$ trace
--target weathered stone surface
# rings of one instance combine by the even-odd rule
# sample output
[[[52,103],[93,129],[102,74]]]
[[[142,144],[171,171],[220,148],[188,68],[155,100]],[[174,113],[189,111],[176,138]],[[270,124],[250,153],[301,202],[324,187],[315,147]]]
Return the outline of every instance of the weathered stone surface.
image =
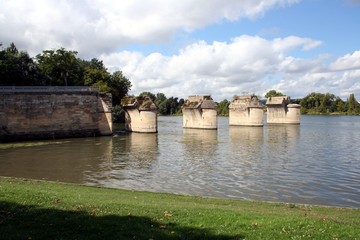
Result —
[[[235,96],[229,106],[229,125],[248,126],[263,126],[263,105],[258,98],[254,95],[250,95],[246,96]]]
[[[189,96],[185,102],[182,107],[183,117],[183,127],[186,128],[213,129],[217,129],[217,116],[216,105],[211,96]]]
[[[298,104],[290,104],[290,97],[286,96],[280,96],[278,97],[270,97],[268,98],[266,103],[267,109],[267,123],[270,124],[300,124],[300,105]]]
[[[0,87],[0,141],[29,139],[48,138],[77,137],[83,136],[106,135],[112,134],[111,111],[111,95],[100,95],[94,88],[87,91],[81,91],[80,88],[69,88],[58,91],[54,87],[34,88],[29,87],[25,88],[12,88]]]
[[[125,128],[127,131],[145,133],[157,133],[157,108],[156,106],[149,97],[145,96],[146,97],[126,97],[121,100],[121,105],[125,112]]]

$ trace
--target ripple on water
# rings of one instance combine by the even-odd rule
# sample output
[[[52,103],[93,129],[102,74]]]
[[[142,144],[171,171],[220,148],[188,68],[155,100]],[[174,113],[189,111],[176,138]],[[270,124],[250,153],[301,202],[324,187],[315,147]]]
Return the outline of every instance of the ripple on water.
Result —
[[[347,117],[302,116],[300,126],[266,126],[262,128],[236,127],[228,127],[228,118],[219,117],[218,131],[192,130],[182,129],[182,117],[159,117],[159,132],[155,134],[125,134],[102,138],[76,139],[65,140],[64,144],[58,144],[0,150],[0,175],[72,182],[98,186],[178,193],[204,196],[314,204],[320,204],[351,207],[360,207],[360,117]]]

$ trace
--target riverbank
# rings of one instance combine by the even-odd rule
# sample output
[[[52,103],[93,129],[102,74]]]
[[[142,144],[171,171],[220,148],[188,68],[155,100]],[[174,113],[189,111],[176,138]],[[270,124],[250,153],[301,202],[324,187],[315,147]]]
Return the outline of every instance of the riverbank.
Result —
[[[356,209],[290,204],[218,199],[133,191],[101,188],[61,183],[0,177],[0,230],[3,239],[357,239],[360,235],[360,210]]]

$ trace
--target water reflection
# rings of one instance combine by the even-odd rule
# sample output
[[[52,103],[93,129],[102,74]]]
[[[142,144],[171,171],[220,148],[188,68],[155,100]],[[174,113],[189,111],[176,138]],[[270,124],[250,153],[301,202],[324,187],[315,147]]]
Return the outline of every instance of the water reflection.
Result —
[[[189,169],[191,175],[195,177],[201,177],[202,174],[207,174],[203,171],[208,171],[207,175],[214,169],[214,165],[217,161],[216,162],[218,143],[217,136],[218,132],[217,130],[199,129],[190,129],[184,128],[183,133],[183,138],[182,143],[183,151],[184,159],[183,157],[184,165],[184,170]]]
[[[300,125],[268,125],[266,129],[266,140],[269,151],[272,152],[276,153],[283,152],[295,152],[298,143],[300,132]]]
[[[229,129],[230,140],[232,147],[237,148],[237,146],[240,146],[244,148],[255,148],[254,151],[258,147],[260,147],[263,143],[263,127],[258,127],[236,126],[230,126]]]
[[[288,141],[289,142],[296,140],[299,138],[300,130],[300,125],[292,125],[289,124],[285,125],[267,125],[266,129],[267,131],[267,141],[270,142],[279,142],[283,140],[284,139]]]
[[[165,192],[216,197],[225,197],[271,201],[297,202],[301,203],[359,207],[360,177],[359,157],[360,153],[360,124],[359,117],[341,117],[303,116],[301,125],[266,125],[262,127],[228,126],[228,118],[219,118],[218,130],[190,129],[182,129],[182,117],[159,117],[159,134],[145,134],[139,133],[121,134],[111,137],[76,139],[67,139],[55,144],[33,147],[25,147],[0,150],[0,176],[21,177],[79,183],[100,186]]]
[[[129,136],[126,142],[127,147],[129,152],[129,159],[129,164],[134,168],[149,168],[156,159],[158,154],[158,135],[153,133],[138,133],[132,132]]]
[[[217,130],[194,129],[189,129],[183,128],[183,145],[186,158],[197,160],[195,159],[205,160],[205,161],[209,158],[213,156],[217,148],[218,141],[217,140]]]
[[[89,185],[95,185],[115,187],[120,187],[131,186],[130,182],[137,181],[137,186],[142,183],[142,180],[145,180],[151,177],[151,173],[153,166],[157,159],[158,154],[158,135],[151,133],[132,133],[120,135],[113,137],[114,144],[111,153],[113,157],[113,160],[108,168],[109,172],[96,172],[94,171],[86,173],[86,183]]]
[[[71,139],[59,141],[55,144],[33,147],[23,147],[17,148],[12,151],[0,151],[0,175],[7,176],[30,178],[70,182],[84,182],[84,172],[104,172],[108,171],[113,158],[112,151],[113,146],[111,137],[104,137],[102,138],[89,138],[84,141],[84,139]]]

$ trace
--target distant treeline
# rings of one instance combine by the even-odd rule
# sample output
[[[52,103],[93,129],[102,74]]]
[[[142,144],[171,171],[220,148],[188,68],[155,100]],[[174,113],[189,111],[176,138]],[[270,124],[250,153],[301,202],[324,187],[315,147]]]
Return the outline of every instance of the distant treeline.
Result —
[[[301,105],[301,114],[337,114],[360,115],[360,104],[355,98],[354,94],[350,94],[346,101],[344,101],[339,97],[329,93],[321,94],[323,93],[316,93],[314,92],[309,94],[305,97],[301,99],[297,100]]]
[[[119,106],[121,98],[127,95],[130,90],[132,85],[129,79],[124,76],[120,70],[110,74],[102,61],[95,58],[88,60],[77,58],[77,51],[70,51],[63,48],[55,50],[45,50],[32,59],[26,51],[19,51],[13,42],[7,47],[3,47],[0,42],[0,86],[90,86],[95,87],[102,92],[112,93],[114,109],[114,115],[116,119],[122,111],[121,107]],[[345,102],[339,97],[329,93],[316,93],[314,92],[301,99],[292,100],[301,105],[301,114],[339,114],[360,115],[360,105],[352,93]],[[159,93],[155,94],[148,92],[144,92],[139,95],[146,95],[150,97],[158,107],[158,111],[160,115],[177,115],[181,114],[181,107],[185,100],[174,97],[167,98],[164,93]],[[217,103],[217,109],[218,115],[225,116],[229,114],[229,100],[225,99]],[[282,96],[283,94],[274,90],[270,90],[265,96],[265,98],[272,96]]]
[[[350,94],[349,98],[345,101],[339,97],[329,93],[312,93],[308,94],[305,98],[292,100],[292,103],[296,103],[301,105],[301,114],[324,114],[333,115],[337,114],[348,115],[360,115],[360,104],[355,98],[354,94]],[[225,99],[218,103],[218,114],[220,115],[227,116],[229,113],[228,106],[229,108],[230,100]],[[281,96],[286,95],[271,89],[265,96],[266,99],[272,96]],[[263,100],[264,104],[267,100]]]

